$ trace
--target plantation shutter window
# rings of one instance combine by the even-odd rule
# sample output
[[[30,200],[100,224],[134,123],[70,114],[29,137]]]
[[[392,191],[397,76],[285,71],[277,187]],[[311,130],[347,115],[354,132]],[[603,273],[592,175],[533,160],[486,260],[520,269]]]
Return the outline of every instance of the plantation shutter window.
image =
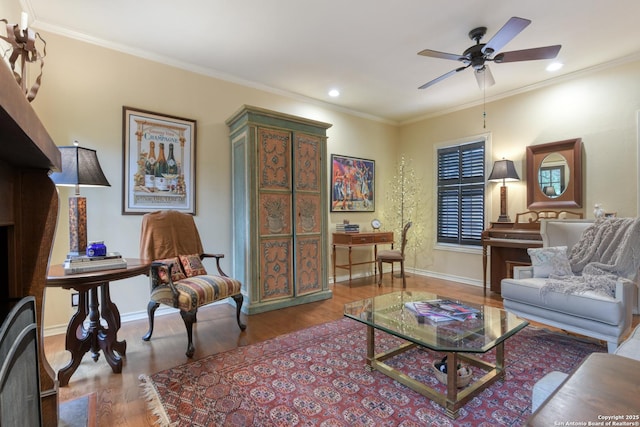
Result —
[[[484,228],[485,174],[485,141],[478,141],[439,149],[437,153],[437,180],[437,242],[442,243],[448,243],[464,245],[481,245],[481,234]]]

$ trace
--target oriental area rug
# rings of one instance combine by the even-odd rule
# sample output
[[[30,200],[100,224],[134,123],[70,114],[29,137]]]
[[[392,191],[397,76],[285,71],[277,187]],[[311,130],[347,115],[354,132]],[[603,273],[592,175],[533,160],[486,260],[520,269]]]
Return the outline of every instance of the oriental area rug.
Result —
[[[589,353],[606,351],[605,347],[563,334],[528,326],[505,342],[506,375],[467,403],[460,411],[456,421],[446,417],[444,408],[383,374],[366,368],[366,327],[361,323],[345,318],[275,338],[264,342],[242,347],[140,378],[146,398],[160,425],[183,426],[316,426],[323,427],[346,426],[352,427],[369,426],[522,426],[531,413],[531,396],[533,384],[549,372],[555,370],[568,373]],[[443,355],[427,350],[414,348],[386,362],[405,373],[444,392],[446,387],[440,384],[431,371],[431,364]],[[377,331],[376,352],[397,347],[401,340]],[[489,361],[495,361],[495,349],[480,356]],[[480,377],[483,371],[473,367],[474,376]]]

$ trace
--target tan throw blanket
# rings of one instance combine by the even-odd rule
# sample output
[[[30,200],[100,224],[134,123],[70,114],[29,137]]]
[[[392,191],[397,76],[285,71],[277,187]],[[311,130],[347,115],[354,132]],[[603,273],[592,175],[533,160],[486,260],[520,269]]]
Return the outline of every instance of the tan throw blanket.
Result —
[[[616,284],[619,278],[634,279],[640,267],[640,218],[600,218],[585,230],[580,239],[569,252],[569,260],[574,276],[551,276],[541,290],[542,294],[551,291],[561,292],[571,294],[581,294],[591,290],[602,295],[614,297]]]

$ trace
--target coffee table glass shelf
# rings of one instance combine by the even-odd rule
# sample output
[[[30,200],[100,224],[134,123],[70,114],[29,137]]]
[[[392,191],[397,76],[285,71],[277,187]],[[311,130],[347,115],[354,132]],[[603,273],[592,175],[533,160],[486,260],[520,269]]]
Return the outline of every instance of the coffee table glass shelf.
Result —
[[[499,308],[469,303],[457,300],[453,301],[478,311],[463,321],[455,320],[433,323],[406,307],[406,303],[450,299],[429,292],[405,290],[377,296],[346,304],[344,308],[344,315],[367,325],[367,363],[370,367],[392,378],[444,407],[448,416],[453,419],[457,418],[459,409],[480,392],[505,374],[504,355],[504,342],[529,324],[527,322]],[[385,363],[389,359],[414,347],[422,347],[447,355],[447,384],[445,393],[418,381]],[[406,341],[397,348],[381,353],[375,354],[375,330],[382,331]],[[466,363],[486,372],[467,386],[459,390],[457,368],[459,363]],[[485,353],[495,348],[495,363],[490,363],[473,355]],[[474,372],[474,378],[478,376],[478,372]]]

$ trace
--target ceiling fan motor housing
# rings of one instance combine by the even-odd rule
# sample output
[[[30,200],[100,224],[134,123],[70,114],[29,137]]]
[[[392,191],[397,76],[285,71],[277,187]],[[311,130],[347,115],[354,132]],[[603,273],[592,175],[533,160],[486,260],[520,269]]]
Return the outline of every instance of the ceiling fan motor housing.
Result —
[[[482,52],[482,48],[486,45],[484,44],[478,44],[471,47],[464,51],[463,56],[468,59],[465,62],[469,63],[474,69],[478,70],[483,68],[485,63],[486,55]]]

